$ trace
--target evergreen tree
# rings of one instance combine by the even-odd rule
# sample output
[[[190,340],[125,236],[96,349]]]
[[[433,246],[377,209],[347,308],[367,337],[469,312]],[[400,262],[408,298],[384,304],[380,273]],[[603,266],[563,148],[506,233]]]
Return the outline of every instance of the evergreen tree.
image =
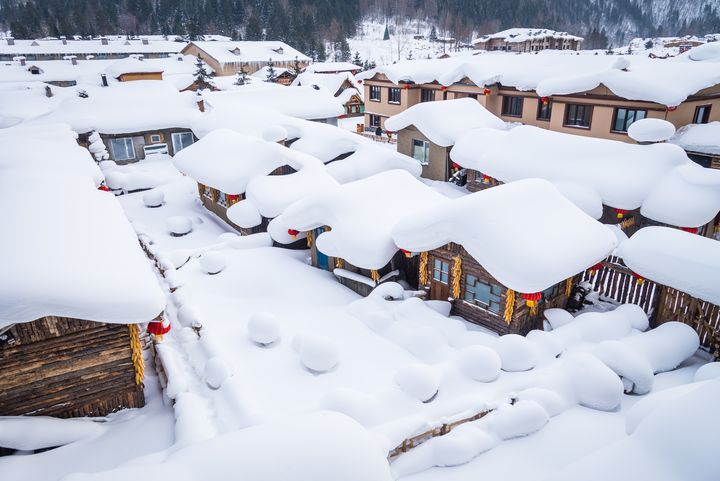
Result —
[[[236,85],[245,85],[247,82],[247,74],[246,63],[242,63],[240,67],[240,69],[236,74],[236,79],[234,83]]]
[[[437,30],[435,26],[433,25],[429,36],[429,40],[432,42],[436,42],[438,38],[437,35]]]
[[[327,55],[326,51],[325,42],[320,37],[318,44],[317,52],[316,57],[317,57],[317,61],[322,62],[323,62],[327,59]]]
[[[408,60],[413,60],[413,54],[412,50],[410,50],[406,58]]]
[[[351,58],[351,51],[347,40],[343,37],[336,42],[335,51],[335,61],[342,62],[349,62]]]
[[[274,64],[272,60],[270,58],[267,67],[266,83],[267,82],[276,83],[277,81],[277,74],[274,68]]]
[[[353,57],[352,62],[355,65],[363,67],[363,62],[358,51],[356,51]]]
[[[386,24],[383,37],[383,40],[390,40],[390,35],[388,25]]]
[[[245,30],[245,40],[251,40],[255,41],[259,40],[263,40],[263,31],[260,22],[260,20],[256,13],[253,11],[248,20]]]
[[[300,64],[299,60],[297,56],[295,56],[291,70],[291,74],[294,78],[298,76],[301,72],[302,68]]]
[[[644,45],[646,49],[652,49],[654,45],[653,41],[650,38],[646,43],[645,41],[645,45]]]
[[[209,79],[209,75],[202,60],[202,57],[199,55],[195,64],[196,66],[196,70],[194,73],[195,80],[194,81],[196,87],[198,91],[209,89],[213,86],[212,85]]]

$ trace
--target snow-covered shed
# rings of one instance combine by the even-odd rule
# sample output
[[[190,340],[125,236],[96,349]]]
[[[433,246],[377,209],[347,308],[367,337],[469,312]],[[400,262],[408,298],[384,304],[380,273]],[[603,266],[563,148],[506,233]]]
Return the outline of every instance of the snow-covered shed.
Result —
[[[133,56],[115,62],[105,69],[106,74],[121,82],[141,80],[163,80],[163,70],[156,64],[143,61],[142,57],[137,56]]]
[[[282,85],[290,85],[294,79],[294,75],[290,69],[278,67],[272,67],[272,82]],[[258,81],[269,81],[271,76],[270,66],[264,66],[249,76]]]
[[[112,194],[98,189],[97,167],[88,151],[77,146],[74,133],[67,128],[35,129],[22,127],[0,131],[0,138],[6,148],[0,168],[0,202],[5,235],[0,237],[0,370],[4,377],[0,398],[0,415],[103,416],[120,409],[143,406],[143,366],[138,324],[151,321],[162,313],[165,305],[164,296],[120,205]]]
[[[420,255],[420,285],[427,290],[430,299],[451,301],[455,313],[500,333],[525,333],[541,324],[541,312],[550,307],[564,307],[577,276],[609,255],[618,243],[610,229],[591,218],[567,199],[549,182],[539,179],[526,179],[428,206],[421,211],[403,219],[393,228],[393,237],[398,247]]]
[[[720,169],[720,121],[716,121],[705,124],[691,124],[678,129],[674,136],[669,139],[669,142],[682,147],[688,154],[691,159],[703,166],[716,169]]]
[[[330,92],[341,102],[345,109],[345,116],[356,116],[361,115],[364,111],[364,103],[363,88],[357,81],[351,72],[324,73],[317,73],[309,72],[307,68],[306,71],[297,76],[291,85],[296,86],[315,86],[327,89]]]
[[[275,240],[282,243],[288,243],[301,232],[308,237],[313,266],[333,272],[343,284],[365,296],[378,284],[387,280],[402,280],[411,285],[418,285],[418,257],[407,255],[399,250],[392,239],[392,229],[400,219],[443,201],[445,197],[406,171],[400,170],[390,170],[354,182],[350,182],[307,197],[291,205],[278,217],[271,222],[268,230]]]

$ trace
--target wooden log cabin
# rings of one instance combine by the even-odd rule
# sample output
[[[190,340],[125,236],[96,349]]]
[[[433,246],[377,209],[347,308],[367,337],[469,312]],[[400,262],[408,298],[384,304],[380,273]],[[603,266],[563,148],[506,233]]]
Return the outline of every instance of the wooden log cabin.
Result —
[[[0,170],[0,203],[9,206],[4,217],[5,227],[14,235],[2,236],[0,243],[0,263],[3,267],[0,277],[0,369],[3,379],[0,395],[0,415],[44,415],[60,417],[103,416],[124,408],[143,407],[143,378],[144,366],[139,336],[141,324],[152,320],[164,310],[164,296],[132,229],[113,194],[96,189],[84,174],[43,173],[33,169]],[[48,233],[52,233],[52,242],[48,242]]]
[[[393,236],[397,245],[420,255],[419,272],[420,287],[426,290],[428,299],[452,302],[452,313],[499,333],[525,334],[533,329],[542,327],[542,312],[549,307],[564,308],[568,297],[583,271],[608,255],[618,243],[611,231],[573,205],[549,182],[538,179],[527,179],[459,198],[404,219],[394,227]]]

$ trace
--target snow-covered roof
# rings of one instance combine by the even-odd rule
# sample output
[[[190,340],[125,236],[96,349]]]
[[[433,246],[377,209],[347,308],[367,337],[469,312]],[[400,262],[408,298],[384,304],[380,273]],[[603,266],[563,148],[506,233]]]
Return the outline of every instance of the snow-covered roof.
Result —
[[[561,32],[548,29],[534,28],[512,28],[495,33],[484,35],[472,41],[473,44],[481,42],[485,42],[491,39],[503,39],[509,43],[518,43],[533,40],[548,38],[558,39],[583,40],[583,37],[574,36],[566,32]]]
[[[608,256],[616,246],[616,237],[608,228],[591,218],[569,201],[549,182],[539,179],[529,179],[506,184],[462,197],[428,206],[423,210],[400,221],[394,228],[393,237],[399,247],[415,252],[432,250],[452,242],[462,245],[469,254],[503,285],[518,292],[529,293],[542,291],[584,270]]]
[[[312,60],[309,57],[281,41],[196,41],[191,43],[209,55],[221,64],[247,62],[267,62],[268,60],[290,62],[296,60],[307,62]]]
[[[618,253],[629,268],[642,276],[661,284],[680,290],[700,299],[720,305],[720,242],[698,235],[667,227],[653,226],[642,228],[619,246]]]
[[[390,170],[358,181],[347,183],[327,192],[321,192],[303,199],[287,208],[283,214],[271,222],[269,232],[278,242],[288,242],[287,228],[305,231],[328,225],[333,229],[322,234],[316,239],[318,248],[327,255],[341,258],[358,267],[369,269],[378,269],[386,265],[398,250],[392,238],[392,229],[398,221],[408,215],[424,211],[429,206],[445,200],[443,196],[404,170]]]
[[[465,133],[476,128],[490,128],[503,130],[507,129],[506,123],[488,111],[474,99],[464,98],[444,101],[419,103],[400,113],[388,118],[385,122],[385,127],[392,131],[398,131],[409,126],[413,125],[430,140],[437,145],[444,147],[452,146]]]
[[[641,206],[643,215],[658,221],[684,227],[697,227],[710,221],[720,209],[720,176],[709,169],[704,169],[688,159],[684,151],[676,146],[666,143],[647,145],[637,145],[616,141],[583,137],[527,126],[519,126],[510,130],[476,129],[458,139],[450,154],[453,161],[464,167],[473,169],[505,182],[528,178],[542,178],[550,181],[576,184],[595,194],[606,206],[633,211]]]
[[[8,45],[6,41],[0,41],[0,55],[36,55],[41,54],[68,55],[129,54],[166,53],[179,53],[187,43],[153,39],[144,44],[142,40],[128,40],[124,39],[107,39],[107,45],[103,45],[101,39],[85,40],[67,40],[65,45],[62,40],[15,40],[13,45]]]
[[[633,122],[628,129],[628,136],[634,140],[641,143],[646,142],[662,142],[671,138],[675,132],[675,128],[673,124],[665,120],[656,118],[645,118]]]
[[[267,79],[269,71],[269,67],[266,65],[249,76],[254,77],[264,81]],[[289,69],[280,67],[273,67],[274,73],[276,77],[278,77],[287,72],[289,72]]]
[[[124,74],[135,73],[161,73],[162,75],[163,69],[156,63],[146,62],[135,57],[129,57],[116,61],[106,68],[105,72],[114,78],[116,78]]]
[[[170,128],[188,128],[199,118],[200,113],[196,104],[196,95],[192,92],[179,93],[172,85],[165,82],[145,80],[131,82],[115,83],[106,88],[90,86],[86,88],[87,98],[75,96],[64,99],[53,111],[30,121],[34,123],[69,123],[74,131],[81,133],[96,130],[101,133],[112,134],[131,133]]]
[[[347,72],[358,71],[362,70],[362,67],[349,62],[317,62],[309,65],[305,70],[305,72],[312,73],[326,73]]]
[[[274,110],[276,112],[298,118],[312,120],[332,118],[337,117],[344,112],[343,106],[332,94],[323,89],[317,90],[310,86],[306,87],[290,87],[277,84],[266,83],[262,85],[255,85],[243,86],[235,90],[216,92],[204,92],[203,96],[210,106],[221,109],[232,109],[239,115],[241,111],[249,106],[255,106]]]
[[[687,56],[668,60],[654,59],[638,56],[620,57],[628,61],[623,63],[627,68],[619,68],[618,56],[596,55],[571,55],[558,51],[545,50],[537,54],[508,55],[503,53],[491,53],[465,57],[454,57],[443,59],[405,61],[383,66],[358,74],[357,78],[368,79],[379,73],[386,75],[393,83],[412,82],[419,84],[437,81],[442,85],[449,86],[467,77],[479,87],[496,83],[526,91],[535,90],[541,97],[586,92],[603,84],[619,97],[633,100],[653,102],[670,106],[676,106],[698,91],[720,84],[720,69],[711,61],[694,61]],[[674,82],[666,82],[669,77]]]
[[[47,126],[47,129],[15,128],[0,132],[0,140],[3,144],[3,159],[0,165],[0,205],[4,206],[2,217],[4,234],[0,239],[0,326],[18,322],[27,322],[50,315],[114,323],[132,323],[147,322],[162,312],[165,304],[164,296],[146,258],[139,247],[136,235],[114,195],[97,189],[97,168],[89,153],[77,145],[74,135],[67,126]]]
[[[340,99],[343,104],[349,100],[352,95],[357,95],[363,100],[363,88],[350,72],[328,73],[324,74],[307,72],[307,71],[297,76],[291,86],[318,86],[326,89],[333,95]],[[340,92],[340,90],[346,81],[352,86],[347,88]]]
[[[720,156],[720,122],[716,121],[705,124],[691,124],[683,127],[678,130],[673,137],[669,139],[669,142],[678,145],[687,151]]]

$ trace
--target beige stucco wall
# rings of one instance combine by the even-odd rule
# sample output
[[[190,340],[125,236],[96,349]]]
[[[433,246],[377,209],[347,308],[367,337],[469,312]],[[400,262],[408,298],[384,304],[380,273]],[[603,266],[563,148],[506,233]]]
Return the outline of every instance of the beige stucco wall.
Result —
[[[422,177],[434,180],[446,181],[448,168],[448,149],[437,145],[433,143],[413,126],[411,126],[398,132],[397,151],[412,157],[412,143],[413,139],[423,140],[429,142],[429,161],[427,165],[423,165]]]
[[[221,64],[206,52],[199,48],[195,44],[191,43],[183,49],[182,53],[186,55],[191,55],[196,57],[201,56],[203,60],[214,70],[216,76],[225,76],[234,75],[244,66],[248,74],[254,73],[266,66],[269,62],[245,62],[241,61],[230,63]],[[294,60],[285,62],[281,61],[274,62],[274,66],[278,68],[283,68],[290,69],[294,67]],[[299,61],[300,68],[304,68],[308,66],[309,62],[303,61]]]

